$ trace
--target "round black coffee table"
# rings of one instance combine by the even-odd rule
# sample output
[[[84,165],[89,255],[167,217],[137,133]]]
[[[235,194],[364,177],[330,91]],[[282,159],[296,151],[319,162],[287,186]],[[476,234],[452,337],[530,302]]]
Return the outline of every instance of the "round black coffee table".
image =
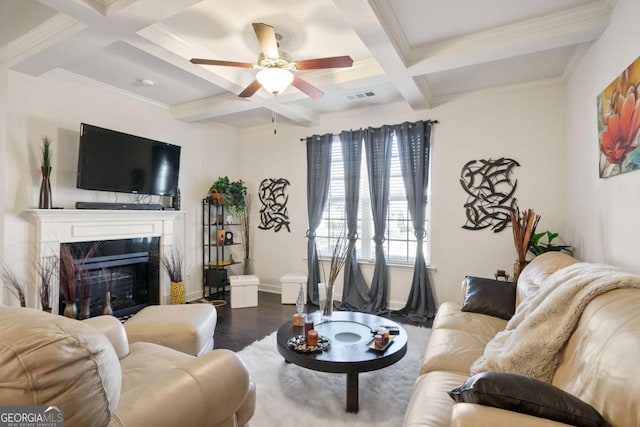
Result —
[[[287,343],[290,338],[303,334],[303,327],[293,326],[291,322],[284,323],[277,331],[277,347],[279,352],[284,358],[286,362],[313,370],[332,373],[342,373],[347,374],[346,392],[346,411],[351,412],[359,412],[358,373],[381,369],[396,363],[407,353],[407,335],[405,330],[398,324],[386,318],[364,313],[338,311],[333,313],[330,320],[324,320],[320,312],[310,314],[313,318],[316,329],[320,335],[328,337],[331,341],[330,347],[325,351],[317,353],[301,353],[289,348]],[[399,328],[399,334],[394,336],[389,345],[384,351],[371,349],[367,345],[373,338],[372,332],[381,326],[394,326]]]

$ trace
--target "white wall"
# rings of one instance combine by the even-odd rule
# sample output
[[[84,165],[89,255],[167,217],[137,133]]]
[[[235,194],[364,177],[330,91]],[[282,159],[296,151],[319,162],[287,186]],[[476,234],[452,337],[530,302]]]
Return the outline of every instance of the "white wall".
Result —
[[[279,123],[277,136],[270,126],[243,132],[240,136],[240,168],[254,196],[262,179],[283,177],[290,181],[288,206],[292,233],[255,230],[253,249],[256,273],[265,285],[278,285],[280,276],[288,272],[306,272],[306,243],[305,232],[307,228],[306,187],[306,147],[299,139],[315,134],[336,133],[342,130],[425,119],[438,119],[433,139],[431,217],[431,265],[437,269],[430,274],[438,303],[458,299],[460,283],[465,274],[491,276],[497,268],[511,271],[516,256],[510,227],[498,234],[488,230],[468,231],[461,228],[465,221],[464,204],[466,197],[458,181],[462,167],[467,161],[505,156],[519,161],[521,165],[513,174],[518,180],[517,197],[521,208],[532,208],[543,216],[538,230],[551,229],[565,235],[564,215],[565,145],[564,91],[561,85],[549,82],[514,89],[497,90],[455,100],[426,112],[414,112],[402,103],[325,116],[318,127],[304,128]],[[390,308],[399,308],[406,302],[412,275],[411,269],[391,268]],[[253,203],[252,218],[257,225],[259,203]],[[372,273],[372,266],[363,266],[363,272],[368,279]]]
[[[640,235],[640,222],[637,217],[640,210],[640,172],[635,171],[605,179],[599,179],[598,172],[599,146],[596,100],[597,95],[640,55],[637,42],[640,38],[640,3],[636,0],[618,0],[608,28],[596,43],[592,45],[576,69],[567,85],[567,155],[565,162],[568,174],[567,201],[567,222],[572,243],[577,246],[577,256],[587,261],[609,263],[640,272],[640,262],[637,252],[637,242]]]
[[[537,84],[462,97],[426,112],[415,112],[401,103],[325,116],[318,127],[304,128],[280,122],[277,136],[269,125],[239,133],[208,123],[186,123],[173,120],[166,110],[95,87],[69,80],[55,73],[35,78],[8,71],[7,140],[3,157],[6,166],[1,174],[5,186],[4,203],[4,261],[16,266],[20,273],[28,273],[30,229],[21,212],[37,206],[39,183],[39,150],[41,136],[46,135],[53,139],[53,198],[55,206],[72,207],[76,200],[114,201],[113,195],[74,189],[79,122],[86,122],[183,146],[180,184],[183,197],[185,235],[189,268],[187,279],[189,297],[196,297],[201,292],[200,203],[210,184],[219,176],[245,179],[254,198],[252,213],[255,269],[263,284],[278,287],[280,277],[287,272],[306,272],[306,148],[300,138],[315,134],[422,119],[438,119],[434,134],[432,178],[431,249],[432,281],[438,302],[457,299],[460,281],[465,274],[489,276],[497,269],[511,270],[515,255],[510,229],[500,232],[463,230],[465,194],[458,183],[461,167],[469,160],[505,156],[518,160],[523,165],[514,172],[519,184],[517,195],[521,208],[533,208],[543,216],[540,229],[552,229],[565,235],[565,144],[564,89],[555,83]],[[255,192],[261,180],[268,177],[289,179],[289,211],[292,233],[257,230],[259,202]],[[411,268],[392,268],[390,307],[399,308],[405,303],[412,274]],[[366,278],[372,275],[372,266],[363,266]]]
[[[6,125],[7,111],[7,71],[0,66],[0,171],[3,171],[7,169],[6,143],[7,137]],[[6,189],[6,180],[3,173],[0,172],[0,242],[4,242],[4,228],[2,219],[5,216],[1,214],[4,210]],[[0,289],[0,304],[8,298],[5,295],[7,290],[3,288]],[[4,245],[0,244],[0,260],[4,259]]]
[[[181,157],[180,184],[184,216],[176,225],[186,249],[187,270],[186,275],[188,298],[195,298],[201,295],[201,200],[206,194],[211,183],[220,175],[235,174],[237,132],[209,123],[187,123],[172,119],[167,110],[97,87],[74,81],[55,72],[35,78],[10,70],[0,84],[8,88],[7,101],[7,142],[5,148],[0,134],[0,152],[3,166],[0,179],[5,189],[0,207],[4,206],[4,256],[1,260],[12,266],[18,276],[28,277],[33,266],[31,247],[33,233],[23,213],[26,209],[37,208],[40,182],[41,136],[52,138],[52,189],[54,206],[72,208],[76,201],[116,201],[115,194],[75,189],[80,122],[85,122],[182,146]],[[133,197],[120,194],[117,201],[130,201]],[[31,291],[30,301],[36,297]]]

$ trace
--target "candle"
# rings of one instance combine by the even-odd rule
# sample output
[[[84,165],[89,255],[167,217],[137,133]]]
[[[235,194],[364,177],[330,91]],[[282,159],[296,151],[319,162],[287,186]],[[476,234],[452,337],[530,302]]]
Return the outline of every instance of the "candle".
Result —
[[[314,324],[313,319],[311,316],[307,315],[305,321],[304,327],[305,333],[305,338],[309,331],[314,330]]]
[[[307,332],[306,341],[307,347],[317,347],[318,343],[318,332],[314,330],[311,330]]]
[[[377,334],[374,338],[374,346],[379,349],[380,347],[381,349],[384,345],[383,342],[383,338],[381,335]]]

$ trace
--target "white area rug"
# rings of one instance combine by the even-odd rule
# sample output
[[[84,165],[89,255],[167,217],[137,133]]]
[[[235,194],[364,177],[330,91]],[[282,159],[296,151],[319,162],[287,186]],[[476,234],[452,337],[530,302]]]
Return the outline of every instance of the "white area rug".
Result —
[[[353,427],[390,426],[401,426],[404,415],[414,383],[419,373],[419,365],[423,356],[432,329],[403,325],[408,335],[408,349],[406,355],[396,364],[380,370],[359,374],[359,412],[356,414],[346,413],[346,375],[318,372],[285,363],[276,346],[276,332],[250,345],[238,353],[245,362],[256,385],[257,393],[256,413],[249,423],[250,427],[302,426],[306,427],[345,426]]]

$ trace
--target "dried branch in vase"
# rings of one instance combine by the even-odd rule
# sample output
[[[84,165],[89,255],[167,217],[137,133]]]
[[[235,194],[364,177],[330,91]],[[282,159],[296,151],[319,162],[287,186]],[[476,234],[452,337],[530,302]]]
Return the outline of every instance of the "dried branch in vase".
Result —
[[[57,261],[55,256],[47,256],[45,257],[41,257],[38,262],[37,269],[38,275],[40,279],[39,296],[41,305],[43,310],[50,311],[51,309],[51,300],[50,298],[51,286],[54,276],[57,271]]]
[[[530,209],[522,212],[516,206],[516,209],[511,211],[511,218],[515,247],[519,262],[525,262],[527,253],[531,239],[540,219],[540,215],[536,215],[534,211]]]
[[[333,286],[338,276],[346,261],[349,243],[344,234],[340,234],[337,238],[333,247],[330,262],[329,276],[326,275],[323,266],[323,275],[328,286]]]
[[[183,281],[182,269],[184,261],[182,253],[175,244],[169,251],[167,251],[162,254],[162,263],[171,281],[171,282],[178,283]]]
[[[85,263],[89,259],[95,254],[101,244],[98,242],[91,245],[84,254],[76,258],[69,247],[64,244],[60,245],[60,289],[66,302],[71,302],[76,300],[76,283],[79,279]],[[85,292],[83,288],[83,297]]]
[[[82,271],[80,275],[81,292],[82,296],[83,299],[87,299],[90,298],[91,294],[91,280],[89,275],[86,271]]]
[[[9,290],[18,298],[21,307],[26,307],[25,287],[23,285],[17,277],[13,272],[9,270],[7,266],[3,264],[2,269],[0,276],[3,284],[7,285]]]
[[[249,213],[250,207],[250,198],[248,193],[245,197],[245,209],[239,213],[241,222],[242,234],[242,242],[244,254],[244,259],[250,259],[250,217]]]

